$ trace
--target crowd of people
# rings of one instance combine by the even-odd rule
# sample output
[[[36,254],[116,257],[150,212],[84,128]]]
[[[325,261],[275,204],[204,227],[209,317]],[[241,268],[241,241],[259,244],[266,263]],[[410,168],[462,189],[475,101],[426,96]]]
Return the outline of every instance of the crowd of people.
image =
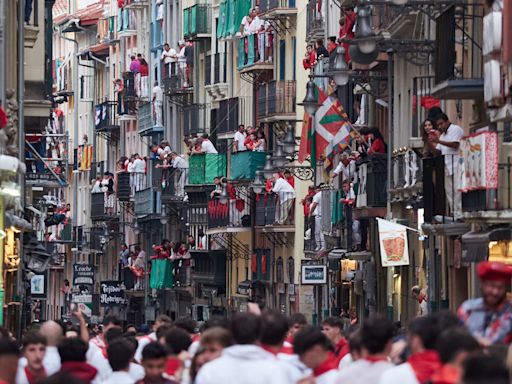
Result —
[[[263,20],[258,16],[259,12],[259,7],[256,6],[250,10],[249,14],[243,17],[240,27],[239,34],[243,40],[245,57],[244,60],[244,64],[247,64],[250,49],[254,50],[255,61],[264,62],[272,62],[273,42],[274,36],[272,27],[269,21]],[[255,36],[254,47],[251,47],[247,38],[249,36]]]
[[[164,44],[164,48],[161,56],[161,60],[163,64],[162,78],[170,78],[175,75],[178,80],[178,83],[171,86],[176,86],[180,88],[186,88],[193,87],[194,63],[194,50],[193,41],[186,42],[180,39],[177,49],[171,47],[168,43]]]
[[[74,312],[75,323],[63,323],[52,321],[34,325],[23,334],[20,347],[5,329],[0,329],[0,381],[8,384],[61,383],[159,383],[216,384],[221,383],[260,384],[345,384],[396,384],[509,384],[512,355],[509,346],[512,336],[511,319],[512,307],[506,296],[512,274],[512,267],[498,262],[482,262],[476,267],[481,281],[482,297],[464,302],[456,314],[441,312],[412,319],[405,330],[400,325],[380,316],[371,316],[362,321],[340,317],[325,318],[319,326],[309,325],[304,315],[296,313],[288,317],[280,312],[263,309],[255,303],[248,303],[248,312],[234,313],[230,318],[214,315],[200,326],[190,318],[180,318],[174,321],[164,314],[157,317],[150,333],[147,324],[138,328],[130,324],[123,328],[120,320],[114,316],[104,316],[102,325],[88,324],[81,312]]]
[[[263,128],[257,129],[250,126],[245,129],[245,124],[240,124],[237,131],[234,136],[233,147],[233,152],[254,151],[261,152],[266,151],[266,140],[264,130]]]

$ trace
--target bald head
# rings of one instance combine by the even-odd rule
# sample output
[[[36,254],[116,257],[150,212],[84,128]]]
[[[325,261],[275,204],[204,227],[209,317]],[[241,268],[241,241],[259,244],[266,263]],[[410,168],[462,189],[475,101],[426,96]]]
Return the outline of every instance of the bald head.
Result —
[[[45,322],[40,328],[40,333],[47,338],[47,346],[57,346],[62,338],[63,334],[62,328],[57,322],[49,320]]]

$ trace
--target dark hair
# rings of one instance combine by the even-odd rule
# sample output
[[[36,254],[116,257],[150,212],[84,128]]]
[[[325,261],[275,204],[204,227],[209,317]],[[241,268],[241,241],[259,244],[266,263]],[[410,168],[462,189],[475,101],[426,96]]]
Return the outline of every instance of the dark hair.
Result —
[[[308,323],[306,318],[304,314],[297,312],[295,313],[293,313],[289,318],[289,326],[291,327],[295,324],[303,325],[307,325]]]
[[[375,354],[382,353],[391,339],[393,338],[394,328],[393,323],[389,320],[383,317],[372,317],[364,321],[360,331],[363,344],[370,354]]]
[[[164,358],[164,360],[167,356],[167,352],[164,346],[163,346],[157,342],[151,342],[145,346],[142,352],[142,361],[147,360],[160,359]]]
[[[104,334],[104,338],[107,345],[108,345],[114,341],[123,337],[123,330],[120,328],[116,327],[112,327]]]
[[[260,336],[261,332],[261,319],[257,316],[251,313],[236,313],[232,318],[230,323],[230,327],[234,340],[238,344],[252,344],[258,340]]]
[[[190,334],[192,334],[196,332],[197,322],[190,317],[182,317],[174,322],[175,327],[181,328]]]
[[[177,355],[183,351],[187,351],[190,346],[192,342],[190,335],[185,330],[178,328],[174,328],[170,330],[165,334],[165,343],[168,349],[169,353]]]
[[[127,331],[128,333],[128,329],[133,327],[133,328],[137,329],[136,328],[134,324],[129,324],[124,328],[126,333]],[[137,248],[136,246],[135,248]]]
[[[47,338],[40,333],[35,331],[30,331],[23,336],[22,341],[22,347],[25,348],[29,345],[34,344],[40,344],[47,345]]]
[[[217,327],[225,328],[223,329],[229,330],[230,326],[229,320],[226,317],[218,315],[215,315],[211,317],[203,324],[202,331],[212,328]]]
[[[85,362],[88,345],[80,338],[75,337],[73,338],[66,338],[62,340],[58,346],[58,350],[62,363],[67,362]]]
[[[350,335],[348,340],[349,346],[350,351],[353,352],[354,351],[361,352],[363,348],[363,339],[360,331],[355,331]]]
[[[59,371],[48,377],[40,381],[37,382],[40,384],[64,384],[62,383],[69,384],[82,384],[85,382],[77,378],[70,373],[69,372]]]
[[[441,113],[437,115],[436,114],[435,119],[436,121],[441,120],[445,121],[445,122],[449,121],[449,120],[448,116],[444,113]]]
[[[155,322],[159,322],[168,324],[172,324],[172,319],[168,316],[163,314],[156,316]],[[170,241],[166,239],[164,239],[163,241],[162,239],[162,244],[166,242],[169,242],[170,244]]]
[[[330,318],[326,318],[322,323],[322,325],[327,325],[331,327],[339,328],[342,333],[344,327],[344,323],[342,319],[339,317],[328,317]]]
[[[18,344],[14,341],[8,338],[0,338],[0,356],[19,356],[20,352]]]
[[[421,340],[424,348],[427,349],[434,349],[436,345],[440,330],[438,324],[438,322],[436,318],[432,316],[426,316],[422,317],[419,317],[413,320],[409,325],[409,334],[418,336]]]
[[[214,327],[208,329],[202,333],[200,341],[202,345],[207,344],[215,343],[216,342],[220,344],[225,348],[233,344],[232,335],[227,329],[218,326]]]
[[[114,372],[127,369],[129,367],[131,359],[132,359],[135,351],[133,348],[133,344],[126,340],[121,338],[112,342],[107,348],[107,353],[108,361]]]
[[[452,328],[457,327],[462,327],[459,319],[457,315],[447,310],[439,311],[430,316],[434,318],[438,325],[439,332]]]
[[[278,345],[282,344],[286,337],[289,329],[288,319],[281,312],[275,311],[267,311],[261,316],[262,324],[262,329],[260,341],[264,344],[272,346]]]
[[[427,118],[431,120],[436,118],[439,115],[443,113],[442,109],[440,107],[434,106],[428,110]]]
[[[155,333],[156,333],[157,341],[161,339],[159,338],[165,337],[165,334],[170,331],[174,327],[170,324],[166,323],[164,323],[157,329]]]
[[[478,354],[469,357],[464,364],[465,367],[461,382],[465,384],[486,384],[490,383],[495,384],[509,384],[509,373],[502,361],[496,357],[483,354]]]
[[[318,345],[327,350],[332,349],[332,345],[325,335],[318,329],[311,326],[306,326],[298,332],[295,336],[293,346],[293,350],[295,354],[300,355],[308,351],[314,347]]]
[[[120,327],[122,324],[120,319],[116,316],[112,315],[108,315],[103,318],[103,326],[105,326],[111,324],[115,326]],[[124,244],[125,246],[127,245],[125,244]]]
[[[323,46],[324,42],[323,43],[323,39],[317,39],[316,42],[319,46]]]
[[[138,347],[139,344],[137,339],[135,335],[126,335],[125,333],[124,338],[125,340],[129,342],[132,346],[133,350],[136,351]]]
[[[442,332],[439,337],[436,348],[440,356],[442,362],[446,364],[454,361],[458,354],[462,352],[475,352],[479,350],[479,344],[475,338],[466,330],[461,328],[451,329],[447,329]]]
[[[424,142],[428,141],[428,136],[426,133],[424,128],[427,121],[431,123],[434,130],[436,126],[434,122],[431,118],[427,118],[421,123],[420,128],[420,133],[422,138]]]
[[[331,42],[336,43],[336,37],[335,36],[331,36],[328,38]]]

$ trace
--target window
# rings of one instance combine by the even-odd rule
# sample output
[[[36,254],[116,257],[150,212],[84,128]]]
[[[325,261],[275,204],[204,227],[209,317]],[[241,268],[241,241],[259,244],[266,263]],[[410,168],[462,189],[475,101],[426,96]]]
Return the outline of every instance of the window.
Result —
[[[294,270],[294,261],[293,257],[289,257],[287,261],[287,265],[288,279],[289,284],[294,284],[295,271]]]
[[[278,257],[276,261],[276,282],[279,283],[283,283],[284,281],[284,272],[283,259],[282,257]]]
[[[292,80],[296,80],[296,64],[295,66],[296,60],[296,38],[294,35],[291,40],[292,48],[292,61],[293,59],[292,65],[293,71],[292,76]]]
[[[280,40],[279,45],[279,64],[280,68],[279,73],[279,79],[281,80],[285,80],[286,68],[286,41],[284,40]]]

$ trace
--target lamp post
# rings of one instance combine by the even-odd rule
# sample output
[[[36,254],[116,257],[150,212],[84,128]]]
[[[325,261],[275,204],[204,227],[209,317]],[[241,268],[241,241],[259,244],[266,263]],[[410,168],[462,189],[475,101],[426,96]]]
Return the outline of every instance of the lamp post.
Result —
[[[313,177],[315,186],[317,182],[316,167],[316,144],[315,119],[315,113],[319,108],[318,99],[315,90],[315,84],[312,79],[311,75],[306,87],[306,94],[302,102],[297,104],[304,107],[305,112],[312,118],[311,138],[311,166],[313,170]]]
[[[336,49],[332,67],[330,73],[332,77],[337,85],[342,86],[347,85],[351,71],[349,71],[348,66],[345,60],[345,50],[343,46],[339,45],[336,48]]]

